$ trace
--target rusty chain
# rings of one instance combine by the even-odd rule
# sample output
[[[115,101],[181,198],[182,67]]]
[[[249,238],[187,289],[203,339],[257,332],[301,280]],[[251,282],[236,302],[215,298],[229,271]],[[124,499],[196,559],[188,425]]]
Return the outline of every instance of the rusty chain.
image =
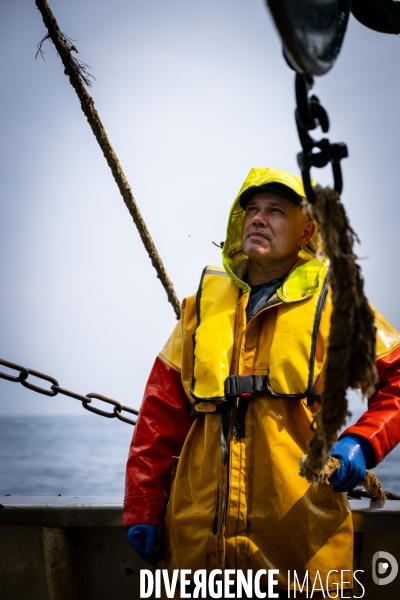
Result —
[[[109,418],[116,418],[128,424],[135,425],[137,422],[120,414],[124,411],[138,416],[138,412],[134,409],[120,404],[118,401],[96,393],[90,393],[82,395],[61,387],[56,379],[48,375],[32,369],[28,369],[24,367],[0,358],[0,364],[12,370],[19,371],[19,374],[16,376],[2,372],[0,372],[0,378],[13,382],[19,382],[25,387],[38,393],[48,396],[53,397],[60,394],[76,399],[82,402],[82,406],[87,410],[96,414]],[[102,410],[90,405],[92,399],[97,399],[114,407],[112,412]],[[44,388],[27,381],[29,374],[37,378],[51,383],[50,388]]]

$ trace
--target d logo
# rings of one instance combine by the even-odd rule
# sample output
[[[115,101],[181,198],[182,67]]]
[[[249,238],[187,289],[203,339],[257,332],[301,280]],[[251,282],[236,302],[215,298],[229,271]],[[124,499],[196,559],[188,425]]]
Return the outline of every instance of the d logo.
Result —
[[[372,577],[375,584],[380,585],[386,585],[392,582],[396,577],[398,573],[398,565],[397,561],[394,556],[387,552],[383,551],[379,551],[374,554],[372,560]],[[377,576],[379,575],[383,575],[388,572],[389,565],[390,563],[391,569],[390,573],[384,577]],[[381,559],[384,559],[384,562],[376,562]]]

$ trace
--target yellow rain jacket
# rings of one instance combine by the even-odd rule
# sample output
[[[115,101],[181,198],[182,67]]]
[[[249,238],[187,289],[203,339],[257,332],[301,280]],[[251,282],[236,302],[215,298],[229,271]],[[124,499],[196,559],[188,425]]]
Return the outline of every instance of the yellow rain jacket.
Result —
[[[244,213],[239,204],[240,194],[249,187],[275,181],[284,183],[304,197],[301,180],[285,172],[271,169],[252,169],[231,209],[223,253],[223,267],[207,267],[203,272],[198,292],[183,301],[181,319],[159,356],[151,375],[132,444],[128,462],[124,525],[162,522],[165,557],[159,567],[170,569],[243,569],[279,569],[279,587],[286,589],[294,571],[302,582],[307,571],[312,582],[318,571],[324,586],[333,589],[342,587],[341,571],[346,570],[344,588],[352,587],[353,540],[352,519],[346,495],[333,493],[331,486],[312,487],[299,473],[299,459],[306,452],[314,413],[318,410],[328,343],[331,308],[331,299],[326,277],[328,264],[315,258],[313,243],[304,250],[283,284],[263,308],[248,322],[246,311],[251,288],[244,282],[247,258],[240,247]],[[394,353],[400,345],[400,335],[378,314],[378,359]],[[171,489],[169,476],[173,457],[180,455]],[[252,387],[261,390],[251,396],[248,391],[249,379],[234,376],[252,375]],[[234,395],[244,390],[241,399]]]

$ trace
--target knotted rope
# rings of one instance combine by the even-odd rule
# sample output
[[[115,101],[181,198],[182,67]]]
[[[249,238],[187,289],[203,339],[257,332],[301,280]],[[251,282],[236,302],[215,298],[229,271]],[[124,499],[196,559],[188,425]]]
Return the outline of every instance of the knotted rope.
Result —
[[[36,0],[36,5],[40,12],[48,32],[38,45],[38,53],[42,53],[41,46],[46,39],[50,39],[55,46],[64,66],[64,70],[77,94],[83,111],[108,163],[121,194],[137,228],[142,241],[160,280],[167,294],[168,299],[172,306],[178,319],[180,318],[180,303],[170,279],[135,200],[130,186],[108,137],[92,98],[86,89],[85,84],[90,86],[90,75],[87,70],[88,66],[72,56],[72,51],[77,52],[77,50],[69,38],[62,33],[54,16],[46,0]]]
[[[349,413],[346,392],[347,388],[361,388],[362,394],[368,397],[373,393],[376,380],[376,331],[373,313],[364,294],[364,285],[353,249],[357,237],[350,225],[343,205],[337,192],[327,187],[316,186],[314,190],[316,195],[315,204],[304,202],[303,208],[310,217],[316,221],[320,238],[320,252],[330,259],[329,281],[332,291],[332,310],[328,351],[321,410],[315,415],[315,428],[314,433],[308,444],[308,453],[300,459],[300,474],[310,482],[327,483],[328,478],[339,468],[339,461],[327,455],[336,439],[338,431],[344,424]],[[375,499],[385,499],[380,483],[373,473],[368,472],[367,481],[362,483]]]

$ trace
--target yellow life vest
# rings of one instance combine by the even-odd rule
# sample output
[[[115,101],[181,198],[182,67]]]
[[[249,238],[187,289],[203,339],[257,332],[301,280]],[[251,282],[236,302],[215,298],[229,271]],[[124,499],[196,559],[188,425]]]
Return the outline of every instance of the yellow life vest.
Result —
[[[314,382],[320,373],[320,365],[316,365],[315,360],[316,344],[321,316],[328,292],[327,279],[327,260],[321,263],[317,258],[299,265],[290,274],[275,296],[268,302],[269,307],[277,303],[277,318],[270,353],[270,364],[265,376],[262,391],[276,397],[299,399],[310,397],[314,392]],[[211,408],[205,408],[204,403],[218,403],[226,401],[226,380],[231,374],[231,365],[234,345],[236,308],[240,292],[239,288],[228,274],[220,267],[206,267],[203,272],[196,298],[197,314],[197,325],[193,335],[194,357],[193,375],[190,393],[195,402],[194,408],[200,412],[208,412]]]

